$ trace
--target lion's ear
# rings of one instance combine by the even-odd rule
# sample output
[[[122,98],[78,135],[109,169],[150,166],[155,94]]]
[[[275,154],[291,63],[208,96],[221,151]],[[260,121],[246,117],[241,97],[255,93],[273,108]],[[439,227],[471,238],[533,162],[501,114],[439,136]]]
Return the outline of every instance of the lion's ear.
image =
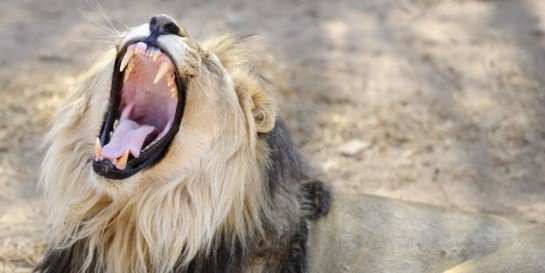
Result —
[[[253,91],[257,91],[252,94],[252,92],[250,93],[250,97],[254,105],[251,111],[253,116],[256,127],[257,132],[262,133],[266,133],[270,131],[274,128],[275,123],[276,111],[273,100],[261,89]]]
[[[259,133],[266,133],[270,131],[274,128],[276,115],[276,109],[274,101],[269,95],[263,86],[261,81],[254,75],[245,70],[236,70],[231,72],[231,74],[236,90],[240,102],[245,111],[250,111],[253,120],[255,124],[256,131]]]

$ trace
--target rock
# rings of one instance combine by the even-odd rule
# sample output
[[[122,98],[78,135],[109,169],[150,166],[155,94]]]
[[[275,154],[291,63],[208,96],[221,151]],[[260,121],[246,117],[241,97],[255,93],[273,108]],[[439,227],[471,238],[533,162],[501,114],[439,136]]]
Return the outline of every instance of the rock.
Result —
[[[342,155],[349,156],[353,156],[370,147],[372,144],[368,142],[360,141],[362,140],[353,139],[340,146],[338,150]]]

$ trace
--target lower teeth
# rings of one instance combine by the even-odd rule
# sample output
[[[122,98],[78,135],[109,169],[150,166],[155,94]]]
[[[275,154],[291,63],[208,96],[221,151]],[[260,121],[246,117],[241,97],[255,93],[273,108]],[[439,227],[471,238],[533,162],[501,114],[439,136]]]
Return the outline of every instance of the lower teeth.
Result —
[[[145,151],[149,149],[159,141],[158,139],[155,140],[150,143],[151,144],[146,145],[146,147],[141,151]]]

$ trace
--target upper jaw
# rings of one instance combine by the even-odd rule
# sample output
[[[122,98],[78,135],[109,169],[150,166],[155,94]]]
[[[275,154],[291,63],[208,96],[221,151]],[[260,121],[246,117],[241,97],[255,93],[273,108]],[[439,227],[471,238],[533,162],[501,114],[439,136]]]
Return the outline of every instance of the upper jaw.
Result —
[[[178,99],[178,94],[175,81],[175,76],[176,70],[169,56],[165,54],[158,48],[152,45],[149,45],[143,42],[139,42],[128,45],[122,58],[119,67],[119,72],[124,72],[124,82],[126,82],[134,68],[134,57],[140,55],[149,59],[146,61],[152,61],[160,65],[152,83],[157,85],[166,75],[166,81],[168,88],[169,86],[172,98]]]
[[[146,23],[139,26],[133,28],[124,35],[120,42],[121,48],[126,48],[129,45],[146,39],[146,37],[149,37],[151,33],[150,30],[149,25],[150,24]],[[119,50],[118,49],[119,53],[124,52],[124,49],[123,50]]]
[[[128,41],[117,56],[113,73],[109,105],[99,136],[96,141],[93,168],[98,175],[111,179],[124,179],[160,161],[167,151],[170,144],[179,129],[185,103],[186,79],[181,77],[173,59],[168,51],[155,44],[146,44],[141,39]],[[155,127],[157,136],[153,142],[148,142],[144,139],[135,139],[148,136],[150,129],[148,127],[146,133],[127,131],[119,132],[125,134],[134,133],[130,145],[115,143],[116,137],[116,126],[120,123],[125,125],[129,123],[126,118],[139,124],[125,130],[141,130],[144,124]],[[139,72],[144,75],[145,80],[139,81],[132,79]],[[132,109],[130,104],[132,100],[140,109]],[[152,75],[146,71],[142,72],[138,70],[149,70],[158,69]],[[137,98],[142,94],[146,94],[143,100]],[[152,94],[148,89],[160,90]],[[135,90],[130,90],[126,87],[132,85]],[[156,103],[147,102],[158,98]],[[160,111],[164,114],[155,114]]]

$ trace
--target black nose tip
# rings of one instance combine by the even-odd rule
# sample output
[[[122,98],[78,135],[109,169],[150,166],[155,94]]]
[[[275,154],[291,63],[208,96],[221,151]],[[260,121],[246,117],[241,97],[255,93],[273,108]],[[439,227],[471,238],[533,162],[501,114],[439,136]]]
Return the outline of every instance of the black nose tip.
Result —
[[[169,34],[180,35],[180,27],[175,21],[175,20],[170,17],[166,15],[160,14],[162,15],[157,15],[151,18],[149,25],[152,37],[156,37],[160,35],[165,35]]]

